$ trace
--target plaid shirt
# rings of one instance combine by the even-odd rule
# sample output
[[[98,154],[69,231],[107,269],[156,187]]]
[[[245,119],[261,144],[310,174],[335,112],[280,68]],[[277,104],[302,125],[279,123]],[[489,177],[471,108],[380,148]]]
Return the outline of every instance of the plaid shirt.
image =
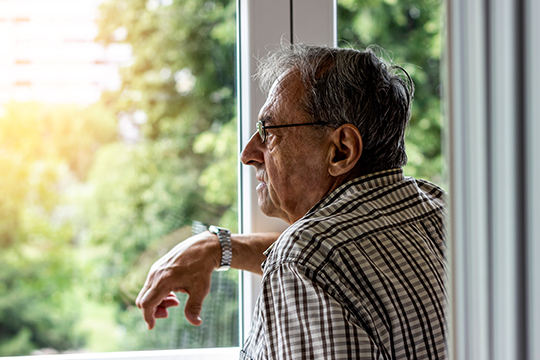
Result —
[[[341,186],[315,206],[301,219],[289,227],[273,245],[263,266],[262,288],[254,315],[253,327],[240,355],[242,359],[446,359],[445,335],[446,331],[446,268],[443,224],[445,220],[444,191],[429,182],[403,177],[402,169],[394,169],[357,178]]]

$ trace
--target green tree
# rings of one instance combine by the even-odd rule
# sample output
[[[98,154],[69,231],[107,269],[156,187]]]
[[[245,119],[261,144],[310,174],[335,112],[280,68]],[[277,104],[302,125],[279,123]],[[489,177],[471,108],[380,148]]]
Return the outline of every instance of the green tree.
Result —
[[[181,311],[169,322],[160,322],[158,330],[149,334],[141,320],[139,310],[134,308],[134,299],[152,262],[159,256],[170,238],[194,220],[226,226],[236,230],[237,167],[235,69],[236,3],[230,0],[211,1],[191,0],[173,2],[137,0],[133,1],[107,1],[102,6],[97,41],[106,46],[122,43],[131,47],[133,55],[132,63],[121,70],[122,85],[118,91],[104,94],[101,101],[122,120],[127,120],[139,130],[138,136],[102,147],[89,174],[90,193],[86,209],[89,233],[88,240],[93,256],[94,278],[97,284],[95,297],[112,298],[119,304],[118,320],[127,327],[128,348],[160,348],[234,345],[238,343],[237,315],[236,272],[216,276],[216,289],[207,299],[207,309],[215,308],[216,313],[198,329],[186,324]],[[220,337],[216,337],[216,329],[224,326],[231,328]],[[218,288],[229,288],[234,290],[224,299]]]
[[[86,177],[95,149],[101,145],[115,138],[115,119],[101,107],[95,106],[84,109],[74,106],[48,106],[36,103],[11,103],[5,106],[5,113],[0,119],[0,190],[0,284],[0,355],[24,355],[44,347],[65,350],[83,345],[83,334],[75,330],[79,317],[74,295],[77,290],[77,276],[80,271],[77,261],[76,236],[70,220],[73,211],[64,199],[71,184],[79,182]]]
[[[202,172],[215,160],[213,148],[201,146],[194,152],[195,143],[199,137],[218,133],[235,119],[235,2],[228,0],[211,2],[198,0],[174,2],[166,6],[158,1],[133,1],[111,1],[104,3],[101,9],[100,33],[97,40],[105,45],[121,42],[130,45],[133,50],[133,63],[122,69],[122,85],[120,90],[103,95],[103,102],[120,117],[141,115],[144,119],[140,125],[140,138],[132,144],[121,142],[101,149],[91,175],[96,194],[92,218],[92,233],[95,241],[108,243],[130,263],[151,242],[194,220],[216,222],[235,204],[235,196],[226,196],[230,202],[214,201],[206,194],[211,184],[198,181]],[[236,187],[222,187],[224,193],[236,193]],[[236,176],[236,165],[229,172]],[[109,229],[115,229],[113,236]],[[119,38],[118,33],[126,34]]]

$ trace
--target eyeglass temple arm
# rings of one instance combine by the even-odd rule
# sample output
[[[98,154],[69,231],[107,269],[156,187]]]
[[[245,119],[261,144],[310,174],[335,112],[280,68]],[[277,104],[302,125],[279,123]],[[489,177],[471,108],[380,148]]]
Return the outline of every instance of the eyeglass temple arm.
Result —
[[[311,123],[292,124],[279,125],[271,126],[267,126],[263,125],[263,128],[268,129],[276,128],[293,127],[299,126],[316,125],[321,125],[325,123],[321,122],[313,122]]]

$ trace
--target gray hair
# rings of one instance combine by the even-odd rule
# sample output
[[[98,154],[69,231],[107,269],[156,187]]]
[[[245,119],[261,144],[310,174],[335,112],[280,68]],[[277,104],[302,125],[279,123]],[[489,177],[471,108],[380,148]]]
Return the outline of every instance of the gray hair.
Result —
[[[299,44],[285,44],[260,61],[257,74],[262,90],[268,93],[273,83],[284,73],[289,70],[296,70],[304,84],[305,94],[299,105],[306,114],[315,122],[322,122],[329,126],[336,128],[346,123],[356,125],[362,137],[363,151],[355,172],[358,176],[382,170],[404,166],[407,161],[405,150],[404,134],[410,115],[414,89],[413,81],[404,69],[395,65],[390,66],[376,56],[371,48],[362,51],[351,49],[332,48]],[[396,70],[403,71],[404,77],[396,75]]]

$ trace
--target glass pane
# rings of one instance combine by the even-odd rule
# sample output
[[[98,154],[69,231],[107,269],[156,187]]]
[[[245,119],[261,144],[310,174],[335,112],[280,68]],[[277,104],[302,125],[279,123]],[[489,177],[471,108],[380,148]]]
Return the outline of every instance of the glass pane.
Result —
[[[441,150],[441,135],[442,121],[440,100],[442,88],[440,81],[441,39],[441,12],[443,8],[441,0],[419,0],[415,1],[397,0],[372,1],[367,0],[338,0],[338,44],[342,47],[364,48],[374,43],[386,51],[376,50],[377,54],[405,68],[415,83],[415,96],[409,128],[406,138],[408,165],[403,169],[406,175],[427,179],[438,184],[443,184]]]
[[[134,301],[152,263],[176,244],[192,234],[192,221],[219,225],[237,232],[237,155],[235,67],[236,5],[233,0],[157,0],[139,1],[117,0],[3,0],[0,6],[0,235],[0,356],[71,352],[86,352],[229,346],[239,345],[238,273],[234,271],[216,273],[201,315],[204,324],[197,328],[189,324],[183,315],[184,294],[178,294],[182,304],[173,310],[169,319],[159,320],[155,329],[149,332]]]

